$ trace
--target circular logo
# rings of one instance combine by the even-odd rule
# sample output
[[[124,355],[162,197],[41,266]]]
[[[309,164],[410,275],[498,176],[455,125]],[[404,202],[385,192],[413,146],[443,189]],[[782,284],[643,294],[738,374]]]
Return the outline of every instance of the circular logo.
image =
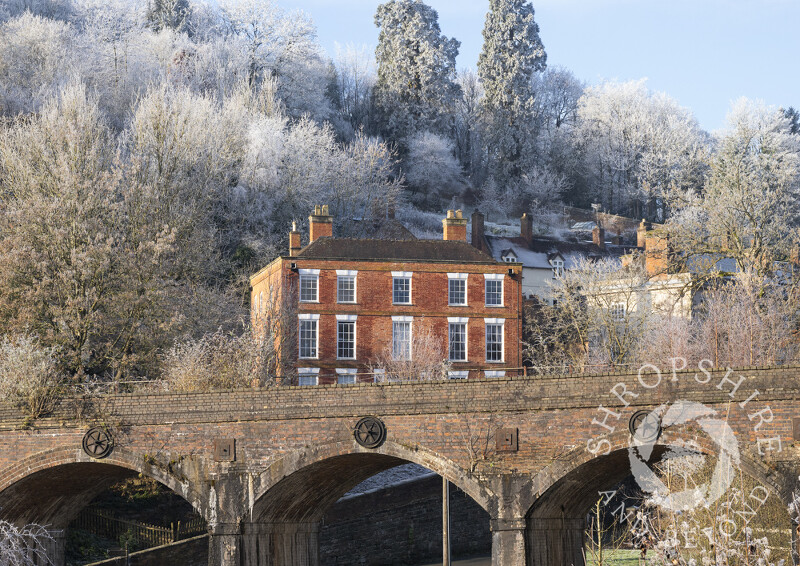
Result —
[[[634,477],[642,490],[661,506],[673,511],[682,511],[709,505],[721,497],[730,486],[735,476],[734,471],[740,464],[740,454],[738,444],[733,431],[725,421],[715,417],[716,411],[700,403],[680,400],[670,405],[662,405],[645,415],[637,416],[644,411],[636,412],[630,422],[632,438],[628,448],[630,465]],[[717,447],[717,462],[711,478],[706,482],[695,487],[673,492],[669,489],[648,464],[661,428],[692,423],[696,423]],[[704,457],[698,447],[683,443],[667,443],[664,458],[694,456]],[[653,432],[653,426],[657,426],[657,432]]]
[[[357,443],[363,447],[372,449],[377,448],[382,445],[386,438],[386,428],[383,422],[379,419],[375,417],[364,417],[358,421],[354,429],[354,437]]]
[[[103,428],[95,427],[86,432],[82,441],[82,447],[85,453],[89,456],[96,459],[101,459],[106,457],[113,451],[113,439],[110,433]]]
[[[657,440],[661,432],[661,424],[658,416],[652,412],[645,410],[641,410],[634,413],[629,422],[629,431],[633,437],[643,442],[651,442]]]

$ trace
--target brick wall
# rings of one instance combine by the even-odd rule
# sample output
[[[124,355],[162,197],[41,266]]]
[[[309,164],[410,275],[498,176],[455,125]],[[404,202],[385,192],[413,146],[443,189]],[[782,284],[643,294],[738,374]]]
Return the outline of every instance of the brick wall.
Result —
[[[375,566],[402,565],[442,561],[442,479],[437,475],[360,496],[341,500],[332,507],[323,520],[320,530],[321,564],[328,566],[344,566],[370,564]],[[491,534],[489,528],[489,515],[468,496],[450,484],[450,505],[451,553],[454,559],[476,556],[488,556],[491,552]]]
[[[453,363],[453,370],[472,370],[470,377],[480,377],[480,370],[498,370],[521,367],[520,345],[522,320],[520,276],[518,266],[514,276],[508,276],[509,266],[504,264],[434,263],[315,260],[282,257],[275,260],[252,279],[251,307],[254,327],[258,327],[258,298],[276,296],[276,288],[298,288],[298,274],[289,267],[294,264],[296,269],[319,269],[318,284],[319,303],[298,303],[298,314],[318,314],[319,351],[316,359],[297,360],[297,367],[320,367],[320,384],[333,383],[336,379],[335,368],[359,368],[362,381],[372,381],[372,376],[366,374],[366,366],[392,343],[392,316],[413,316],[412,333],[428,328],[443,346],[446,357],[448,341],[448,317],[468,318],[467,339],[467,363]],[[337,360],[337,314],[357,315],[356,328],[356,360]],[[500,364],[486,362],[485,335],[485,318],[504,319],[504,360]],[[411,305],[392,305],[392,271],[412,272]],[[356,270],[356,304],[337,304],[337,270]],[[467,306],[448,306],[448,273],[467,273]],[[485,274],[503,275],[503,307],[485,306]],[[262,310],[267,302],[262,299]]]
[[[97,486],[139,472],[155,478],[192,501],[203,514],[212,499],[204,490],[244,476],[255,499],[274,488],[275,482],[299,469],[310,470],[293,487],[312,498],[314,488],[347,490],[348,475],[373,464],[376,472],[398,463],[395,458],[416,462],[448,477],[488,508],[497,489],[491,482],[502,474],[554,481],[590,458],[586,443],[607,433],[593,421],[605,418],[597,408],[602,405],[620,415],[608,419],[615,450],[628,445],[627,421],[635,411],[682,398],[714,406],[727,419],[738,438],[743,457],[770,468],[800,459],[794,422],[800,412],[800,368],[741,368],[726,378],[726,371],[713,371],[704,385],[695,379],[695,372],[664,373],[658,387],[643,388],[636,373],[546,378],[503,378],[479,380],[308,387],[278,387],[186,394],[112,395],[93,400],[66,399],[51,417],[28,424],[18,409],[0,404],[0,518],[11,517],[61,526],[96,494]],[[81,439],[86,429],[101,422],[112,428],[117,448],[107,459],[97,462],[82,454]],[[360,449],[353,440],[353,425],[364,415],[378,415],[387,425],[387,443],[376,451]],[[470,440],[487,438],[490,449],[494,431],[505,426],[519,430],[519,446],[517,452],[478,454],[478,461],[470,456]],[[227,438],[236,440],[236,461],[214,461],[214,441]],[[781,438],[783,451],[757,456],[758,439]],[[709,436],[691,427],[674,427],[663,434],[691,440]],[[624,383],[638,395],[626,406],[611,392],[616,383]],[[755,412],[770,407],[771,419],[761,423]],[[649,386],[657,381],[655,374],[643,374],[640,379]],[[743,378],[734,397],[730,396],[732,384]],[[757,398],[743,404],[757,390]],[[336,462],[312,468],[311,464]]]
[[[208,535],[201,535],[192,538],[165,545],[131,553],[127,557],[123,556],[109,559],[93,563],[88,566],[206,566],[208,562]]]

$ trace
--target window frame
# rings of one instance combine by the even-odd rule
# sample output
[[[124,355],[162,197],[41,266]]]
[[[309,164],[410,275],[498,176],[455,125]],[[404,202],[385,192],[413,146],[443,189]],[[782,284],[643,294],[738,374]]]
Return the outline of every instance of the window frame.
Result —
[[[298,359],[319,359],[319,314],[298,314]],[[303,329],[304,323],[313,323],[314,335],[313,356],[303,356]]]
[[[501,308],[505,306],[504,301],[504,284],[505,274],[493,274],[487,273],[483,275],[485,280],[484,285],[484,306],[492,308]],[[489,303],[489,287],[491,281],[493,285],[499,283],[499,304]],[[494,290],[492,294],[495,294]]]
[[[358,383],[357,374],[357,368],[336,368],[337,382],[338,385],[354,385]],[[345,375],[348,379],[344,381],[342,379]]]
[[[485,359],[486,363],[504,363],[505,345],[505,334],[504,329],[505,323],[505,319],[497,318],[484,318],[484,333]],[[490,359],[490,344],[489,339],[490,335],[489,330],[490,327],[495,328],[499,327],[499,347],[500,359]],[[496,344],[496,341],[491,344]]]
[[[392,359],[399,361],[411,361],[413,358],[412,343],[413,345],[413,317],[407,316],[392,316]],[[400,325],[407,326],[407,357],[404,358],[397,355],[397,336],[396,329]]]
[[[457,380],[464,380],[468,379],[469,371],[467,370],[449,370],[448,373],[448,379]]]
[[[319,376],[320,368],[298,368],[298,386],[304,387],[309,386],[315,386],[319,384]],[[303,378],[313,378],[313,383],[302,383]]]
[[[469,319],[465,317],[448,317],[448,361],[453,362],[468,362],[468,323]],[[453,335],[453,327],[458,326],[463,327],[463,358],[457,359],[452,357],[453,351],[453,343],[452,339]]]
[[[298,269],[299,277],[299,290],[298,297],[300,303],[319,303],[319,279],[320,269]],[[304,281],[314,281],[314,299],[303,299],[303,285]]]
[[[506,377],[506,370],[484,370],[484,377],[488,379]]]
[[[609,314],[611,318],[614,322],[620,322],[624,321],[627,314],[627,305],[623,302],[614,302],[609,305]]]
[[[448,306],[468,306],[468,273],[447,273],[448,281]],[[452,302],[453,292],[453,283],[458,283],[462,285],[463,298],[463,302]]]
[[[353,270],[337,270],[336,302],[339,304],[353,304],[357,303],[357,271]],[[352,280],[352,300],[347,301],[345,300],[341,300],[341,292],[340,283],[346,280]]]
[[[412,284],[413,272],[404,272],[395,271],[391,272],[392,278],[392,305],[412,305],[412,296],[413,288]],[[396,295],[397,291],[396,287],[396,283],[402,280],[407,280],[408,284],[408,290],[407,288],[408,298],[407,302],[400,302],[396,301]],[[400,292],[406,292],[405,290]]]
[[[336,360],[355,360],[357,357],[356,349],[357,345],[357,315],[336,315],[337,324],[336,339]],[[340,356],[342,342],[341,325],[344,324],[352,325],[352,357],[344,357]]]
[[[563,258],[554,258],[551,262],[553,273],[553,278],[556,279],[564,276],[565,263]]]

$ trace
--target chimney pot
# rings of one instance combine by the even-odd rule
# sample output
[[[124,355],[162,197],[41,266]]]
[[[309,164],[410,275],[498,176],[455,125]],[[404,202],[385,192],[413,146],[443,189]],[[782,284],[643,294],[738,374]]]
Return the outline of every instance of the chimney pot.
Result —
[[[532,244],[533,237],[532,226],[532,216],[526,212],[522,216],[520,220],[520,236],[527,242],[529,246]]]
[[[467,220],[463,218],[463,216],[460,210],[456,212],[448,209],[446,218],[443,221],[443,240],[457,240],[467,242],[466,231]]]
[[[313,214],[309,217],[309,244],[321,237],[332,237],[332,218],[328,213],[328,205],[315,205]]]
[[[484,224],[484,216],[477,208],[473,213],[471,218],[472,220],[472,245],[480,250],[488,252],[488,250],[484,240],[485,229]]]
[[[642,221],[639,225],[637,229],[637,247],[645,250],[646,246],[647,232],[651,230],[651,225],[643,218]]]
[[[592,235],[593,243],[601,249],[605,249],[605,230],[599,226],[595,226],[592,231]]]
[[[293,221],[291,230],[289,236],[289,255],[293,257],[297,255],[301,248],[301,235],[299,231],[297,231],[297,226],[295,221]]]

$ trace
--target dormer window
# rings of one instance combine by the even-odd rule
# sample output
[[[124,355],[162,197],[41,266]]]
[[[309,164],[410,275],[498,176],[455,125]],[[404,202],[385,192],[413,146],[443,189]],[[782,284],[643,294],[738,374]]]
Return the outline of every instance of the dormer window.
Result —
[[[510,250],[505,250],[501,253],[501,257],[502,261],[510,263],[517,262],[517,257],[515,253],[511,250],[509,249]]]

